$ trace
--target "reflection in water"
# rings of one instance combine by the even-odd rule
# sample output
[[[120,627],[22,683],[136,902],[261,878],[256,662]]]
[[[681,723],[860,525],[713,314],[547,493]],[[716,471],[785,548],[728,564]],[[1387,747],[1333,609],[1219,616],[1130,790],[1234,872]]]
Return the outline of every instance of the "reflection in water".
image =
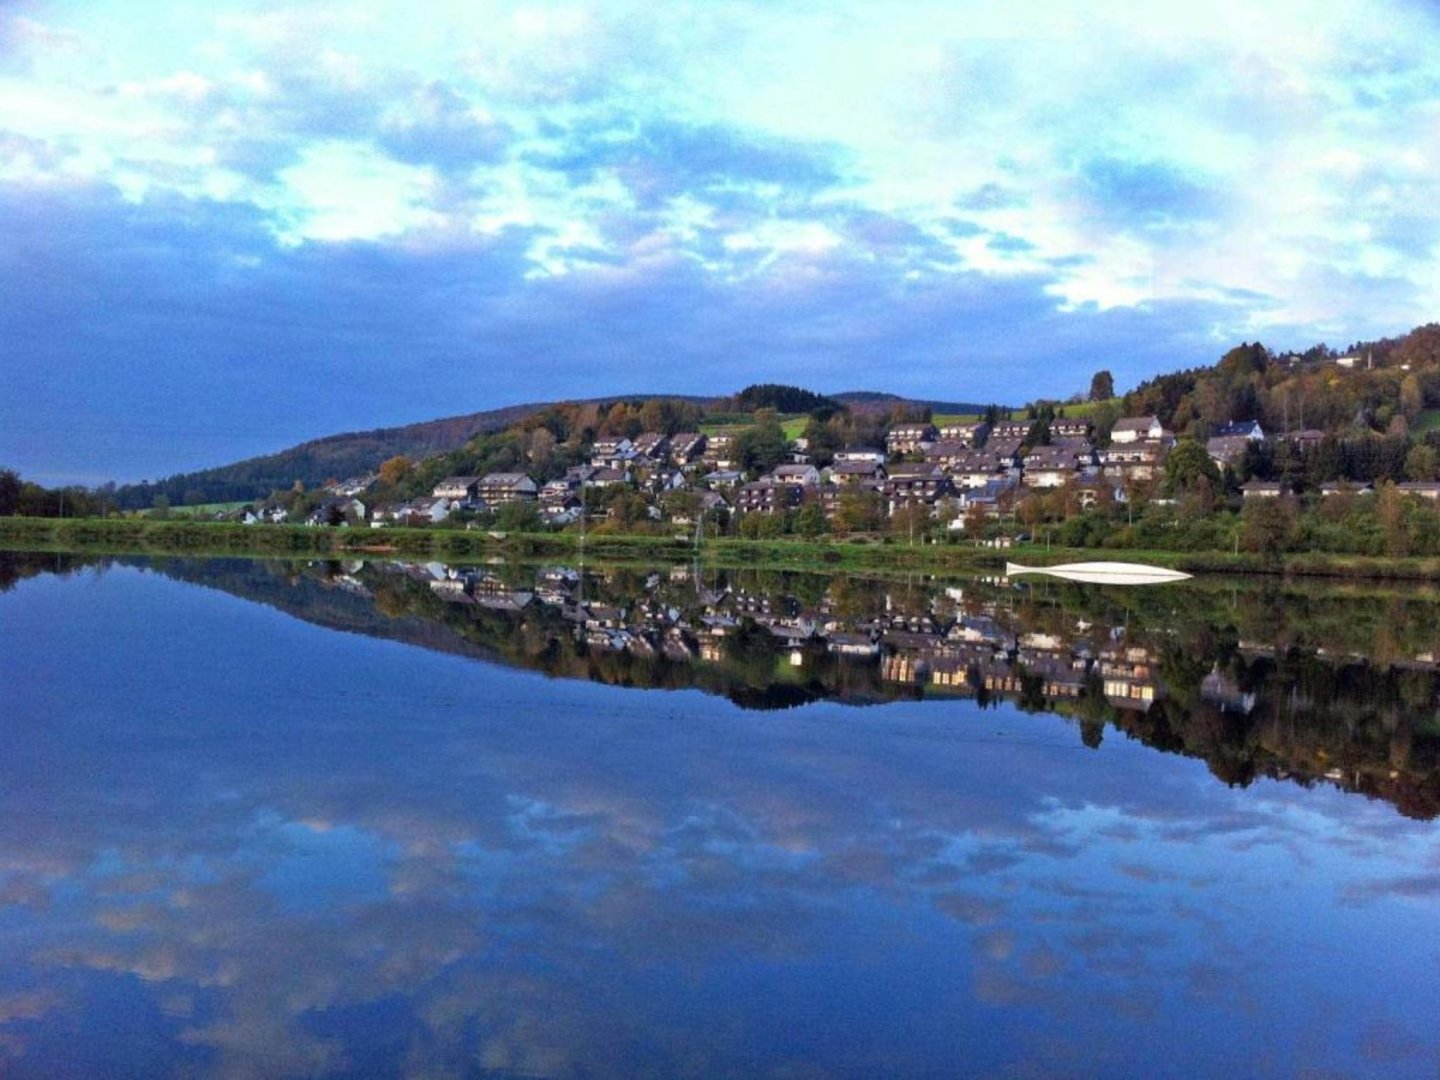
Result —
[[[1189,588],[1142,595],[1062,586],[949,585],[679,570],[579,575],[555,569],[171,562],[147,571],[53,563],[0,598],[0,684],[12,688],[0,741],[0,1064],[17,1075],[113,1073],[118,1045],[128,1074],[827,1074],[1084,1073],[1434,1075],[1440,861],[1436,834],[1434,608],[1425,597]],[[43,567],[9,557],[0,585]],[[709,694],[640,694],[620,687],[698,688]]]
[[[1097,747],[1110,729],[1160,749],[1202,758],[1225,783],[1245,785],[1260,776],[1332,785],[1386,799],[1407,815],[1428,820],[1440,815],[1440,633],[1435,600],[1393,593],[1359,597],[1348,591],[1294,591],[1279,595],[1201,586],[1151,591],[968,581],[958,584],[744,571],[701,573],[689,567],[581,574],[573,568],[521,566],[459,567],[389,563],[274,564],[234,560],[168,563],[161,571],[275,606],[309,621],[542,671],[549,675],[631,687],[705,689],[747,708],[784,708],[824,699],[860,704],[907,699],[962,697],[986,706],[1008,700],[1026,711],[1058,711],[1074,721],[1085,746]]]

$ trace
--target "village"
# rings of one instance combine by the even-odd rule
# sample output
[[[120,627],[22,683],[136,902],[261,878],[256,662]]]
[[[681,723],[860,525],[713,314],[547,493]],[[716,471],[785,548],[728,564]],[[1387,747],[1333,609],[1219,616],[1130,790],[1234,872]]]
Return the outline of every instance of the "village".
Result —
[[[586,463],[568,467],[561,476],[540,480],[521,470],[445,477],[426,496],[395,502],[373,500],[378,478],[374,474],[328,484],[323,499],[300,520],[309,525],[492,527],[499,516],[520,527],[584,528],[585,523],[615,518],[615,495],[623,490],[644,500],[638,520],[697,532],[710,528],[754,536],[774,535],[781,519],[807,515],[797,533],[860,532],[905,524],[912,533],[995,534],[995,523],[1019,520],[1045,496],[1067,516],[1095,507],[1169,501],[1165,467],[1175,449],[1185,445],[1154,416],[1121,417],[1100,438],[1088,418],[904,423],[889,424],[882,446],[848,446],[820,456],[803,436],[788,441],[784,461],[767,470],[745,470],[738,454],[735,431],[660,433],[594,439]],[[1326,442],[1325,432],[1307,429],[1270,437],[1257,421],[1219,425],[1201,446],[1217,481],[1227,475],[1241,500],[1279,499],[1293,494],[1285,480],[1232,480],[1257,448],[1284,446],[1297,458]],[[247,506],[234,517],[247,523],[295,521],[286,505]],[[1337,480],[1321,483],[1313,494],[1323,497],[1371,494],[1373,485]],[[1440,500],[1440,482],[1410,479],[1395,485],[1401,494]]]

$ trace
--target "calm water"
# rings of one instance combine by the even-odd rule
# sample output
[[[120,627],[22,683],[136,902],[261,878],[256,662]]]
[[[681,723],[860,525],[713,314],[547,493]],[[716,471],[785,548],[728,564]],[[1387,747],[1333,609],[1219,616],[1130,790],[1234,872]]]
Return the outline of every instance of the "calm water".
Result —
[[[1196,588],[1136,594],[988,585],[639,572],[575,580],[532,570],[189,562],[79,566],[6,557],[0,624],[0,1074],[20,1076],[158,1075],[1435,1076],[1440,1064],[1440,888],[1436,604],[1426,597]]]

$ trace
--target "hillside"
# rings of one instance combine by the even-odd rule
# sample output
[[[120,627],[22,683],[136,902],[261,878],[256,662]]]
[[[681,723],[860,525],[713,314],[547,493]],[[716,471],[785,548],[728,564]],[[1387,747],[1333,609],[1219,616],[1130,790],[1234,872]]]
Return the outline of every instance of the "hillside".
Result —
[[[156,482],[127,485],[115,492],[120,509],[141,509],[151,506],[157,496],[163,496],[174,506],[258,500],[300,482],[310,489],[328,481],[372,473],[387,459],[402,455],[414,461],[459,450],[478,435],[500,432],[559,403],[537,402],[401,426],[326,436],[274,453],[204,470],[178,474]],[[913,400],[892,394],[862,391],[828,396],[859,413],[882,413],[898,407],[948,413],[981,413],[986,406],[963,403]],[[655,395],[629,394],[579,400],[576,404],[604,404],[617,401],[638,401]],[[726,399],[686,395],[662,395],[709,408]],[[768,388],[750,387],[745,393]],[[773,391],[793,388],[769,387]]]
[[[459,449],[475,436],[503,430],[549,407],[553,403],[529,403],[395,427],[325,436],[279,452],[208,469],[172,476],[158,482],[127,485],[115,492],[121,509],[148,508],[156,496],[163,495],[173,504],[247,501],[263,498],[275,489],[291,487],[297,480],[310,488],[329,480],[371,473],[384,461],[399,454],[416,459]]]

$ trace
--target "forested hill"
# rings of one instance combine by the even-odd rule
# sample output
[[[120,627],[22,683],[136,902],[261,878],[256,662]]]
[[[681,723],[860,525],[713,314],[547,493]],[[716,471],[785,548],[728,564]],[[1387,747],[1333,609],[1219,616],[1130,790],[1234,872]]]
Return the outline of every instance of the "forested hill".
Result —
[[[398,455],[418,459],[459,449],[477,435],[501,431],[549,407],[551,403],[530,403],[401,426],[325,436],[279,452],[213,468],[172,476],[158,482],[127,485],[117,489],[116,500],[121,509],[149,508],[157,496],[163,495],[174,505],[262,499],[275,490],[291,487],[297,480],[311,488],[328,480],[366,474],[375,471],[383,461]]]

